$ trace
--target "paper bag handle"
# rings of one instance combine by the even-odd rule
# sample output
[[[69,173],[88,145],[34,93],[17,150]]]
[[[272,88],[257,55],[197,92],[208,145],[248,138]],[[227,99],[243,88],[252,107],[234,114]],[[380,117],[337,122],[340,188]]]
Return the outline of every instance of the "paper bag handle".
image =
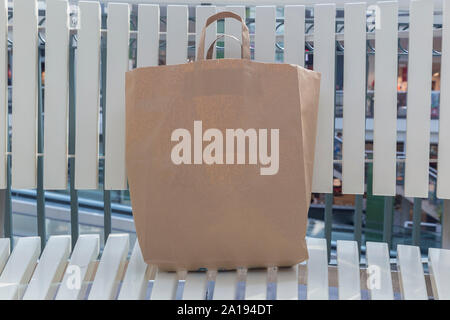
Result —
[[[220,34],[213,42],[208,49],[206,56],[206,59],[212,59],[212,57],[214,50],[216,44],[219,39],[226,37],[228,37],[236,41],[241,45],[241,49],[242,49],[242,45],[240,40],[234,36],[225,34]]]
[[[232,18],[241,22],[242,28],[242,37],[241,54],[242,58],[250,60],[250,41],[249,32],[248,28],[241,17],[239,15],[229,11],[224,11],[213,15],[208,18],[204,27],[202,31],[199,43],[198,48],[197,60],[204,60],[205,41],[206,33],[206,28],[215,21],[220,20],[226,18]]]

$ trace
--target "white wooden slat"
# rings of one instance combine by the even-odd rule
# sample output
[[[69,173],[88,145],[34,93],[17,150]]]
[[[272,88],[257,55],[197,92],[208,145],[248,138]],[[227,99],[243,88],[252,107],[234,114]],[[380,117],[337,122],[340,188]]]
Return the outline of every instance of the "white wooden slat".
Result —
[[[225,49],[224,50],[224,58],[234,58],[241,59],[241,45],[234,40],[228,37],[225,37],[224,42]],[[241,23],[233,19],[225,19],[225,34],[233,36],[242,41],[242,30]],[[220,9],[222,11],[230,11],[234,13],[239,15],[245,22],[246,14],[246,10],[245,6],[227,6]]]
[[[83,234],[85,235],[80,235],[73,250],[71,257],[55,299],[60,300],[78,300],[84,298],[86,286],[82,285],[91,278],[93,271],[93,266],[92,262],[97,259],[99,252],[99,234]]]
[[[450,300],[450,250],[431,248],[429,248],[428,255],[428,263],[434,299],[445,300]]]
[[[376,242],[368,242],[366,244],[366,252],[368,284],[370,297],[373,300],[393,300],[394,298],[392,279],[391,274],[390,259],[388,246],[386,243]]]
[[[333,171],[334,117],[335,75],[335,19],[336,13],[334,4],[324,4],[314,6],[314,70],[321,73],[321,86],[320,91],[316,143],[313,177],[312,192],[328,193],[332,193]]]
[[[71,249],[71,235],[61,235],[59,236],[51,236],[47,242],[41,257],[31,279],[23,297],[24,300],[46,300],[53,299],[56,289],[55,284],[60,281],[63,275]]]
[[[45,56],[45,100],[44,153],[44,189],[67,189],[67,174],[68,168],[67,164],[68,144],[68,116],[69,82],[69,9],[67,1],[60,1],[53,0],[47,1],[46,14],[46,33]]]
[[[100,7],[98,2],[79,1],[79,29],[77,33],[78,38],[76,54],[76,128],[75,189],[98,189],[98,158],[99,152],[98,148],[99,140],[99,109],[100,56],[101,23],[100,14]]]
[[[206,296],[207,276],[207,272],[188,272],[185,281],[184,289],[183,294],[183,300],[205,300]]]
[[[27,1],[14,1],[14,9],[13,48],[14,56],[13,63],[12,96],[12,170],[12,188],[36,188],[37,158],[37,87],[38,67],[37,63],[38,43],[38,30],[37,23],[38,13],[36,0],[31,0]]]
[[[110,234],[102,254],[88,298],[90,300],[113,300],[116,296],[117,289],[125,264],[129,249],[129,234]]]
[[[397,130],[397,75],[398,69],[397,64],[398,38],[398,6],[397,2],[382,2],[378,3],[376,12],[379,16],[380,28],[375,30],[375,45],[376,49],[375,60],[374,112],[373,129],[373,195],[379,195],[394,196],[396,192],[396,152]]]
[[[344,56],[344,85],[343,122],[342,185],[344,194],[363,194],[365,190],[364,176],[365,162],[365,132],[366,74],[366,3],[353,3],[345,5],[344,23],[345,27],[344,37],[344,41],[346,52]]]
[[[0,153],[0,189],[7,189],[7,139],[9,131],[8,126],[8,46],[7,40],[8,32],[8,0],[1,0],[0,17],[0,74],[4,75],[0,79],[0,104],[1,102],[0,111]]]
[[[188,7],[183,5],[169,5],[167,8],[167,16],[166,61],[166,65],[182,64],[187,62],[188,29]]]
[[[213,297],[214,300],[234,300],[236,295],[237,275],[237,271],[224,271],[222,272],[218,272],[216,276]]]
[[[255,53],[254,55],[255,61],[262,62],[266,62],[273,63],[275,59],[275,41],[276,39],[275,34],[276,12],[276,6],[257,6],[255,14]]]
[[[337,240],[337,256],[338,278],[338,294],[340,300],[360,300],[361,298],[360,278],[358,245],[356,241]]]
[[[307,300],[328,300],[329,295],[328,284],[328,267],[327,248],[326,239],[312,238],[307,238],[307,245],[309,258],[307,262]]]
[[[105,189],[110,190],[127,190],[127,179],[125,162],[125,75],[129,67],[129,27],[130,13],[128,4],[114,3],[108,4],[108,32],[115,36],[107,38],[107,71],[106,94],[106,110],[105,149]]]
[[[138,9],[138,25],[137,48],[137,67],[157,66],[159,63],[159,41],[160,19],[160,10],[159,5],[145,4],[139,4]]]
[[[263,300],[267,299],[267,284],[268,280],[267,269],[253,270],[251,269],[247,271],[246,283],[245,294],[245,300]]]
[[[196,51],[195,50],[197,56],[198,47],[202,30],[206,23],[206,20],[212,15],[216,13],[216,6],[196,6],[196,21],[195,25],[196,31],[196,39],[195,43]],[[218,23],[214,22],[207,28],[205,40],[205,51],[206,53],[212,42],[216,39],[217,35],[217,24]],[[216,56],[216,52],[214,49],[213,60]]]
[[[136,240],[133,251],[128,264],[122,285],[119,293],[118,300],[141,300],[145,298],[148,281],[146,274],[148,265],[144,261],[140,247],[138,241]]]
[[[19,286],[27,284],[31,277],[40,253],[40,237],[25,237],[23,238],[19,238],[3,271],[0,277],[0,300],[6,300],[19,299],[21,294]]]
[[[450,5],[448,1],[444,1],[443,4],[442,14],[443,18],[442,33],[442,44],[441,69],[440,78],[441,82],[439,114],[439,128],[438,163],[437,192],[437,198],[450,199],[450,145],[448,142],[448,138],[450,135],[450,126],[447,124],[450,123]]]
[[[166,272],[158,270],[156,274],[153,287],[151,293],[150,300],[174,300],[178,284],[178,276],[176,272]]]
[[[278,268],[277,275],[277,300],[298,300],[298,286],[299,282],[298,269],[298,265],[292,267],[282,268]]]
[[[299,65],[303,67],[305,62],[305,7],[301,5],[289,5],[285,6],[284,13],[285,18],[284,31],[284,62],[286,63]]]
[[[416,197],[427,198],[428,194],[430,135],[430,118],[432,63],[433,35],[433,2],[426,0],[415,0],[411,2],[410,13],[410,30],[408,64],[407,124],[406,141],[405,180],[404,192],[406,197]]]
[[[408,300],[426,300],[428,299],[423,268],[421,260],[421,256],[419,247],[407,245],[397,245],[397,264],[399,272],[400,286],[403,299]]]
[[[4,268],[9,256],[10,252],[10,239],[8,238],[0,238],[0,274],[1,274]]]

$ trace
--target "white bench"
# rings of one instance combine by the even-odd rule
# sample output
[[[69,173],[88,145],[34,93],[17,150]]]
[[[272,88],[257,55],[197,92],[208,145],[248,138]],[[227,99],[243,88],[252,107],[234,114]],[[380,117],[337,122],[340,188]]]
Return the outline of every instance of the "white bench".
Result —
[[[386,243],[367,242],[367,265],[360,265],[356,241],[337,241],[337,266],[328,266],[327,261],[326,240],[316,238],[308,238],[309,261],[292,267],[255,270],[239,269],[235,271],[162,272],[144,262],[137,241],[128,260],[129,243],[128,234],[110,234],[101,257],[97,261],[99,250],[99,236],[94,234],[80,236],[74,249],[71,253],[70,236],[51,236],[44,250],[40,256],[40,239],[36,237],[21,237],[10,255],[9,248],[9,239],[0,239],[0,299],[176,299],[194,300],[215,299],[232,300],[238,298],[254,300],[277,299],[354,299],[406,299],[450,299],[450,250],[430,248],[428,258],[429,274],[424,274],[419,248],[414,246],[398,245],[397,271],[392,271]],[[332,296],[333,289],[337,289],[337,297]]]
[[[98,188],[99,159],[105,160],[104,191],[126,189],[124,95],[123,73],[128,69],[128,48],[131,35],[137,39],[137,67],[158,65],[160,39],[166,40],[166,64],[186,63],[188,41],[198,37],[206,18],[218,10],[231,10],[245,17],[245,6],[197,6],[196,11],[196,27],[194,35],[188,31],[188,5],[168,5],[166,31],[160,32],[159,5],[139,4],[137,30],[130,31],[128,4],[112,3],[108,5],[107,29],[101,29],[100,5],[96,2],[79,2],[79,28],[69,29],[68,1],[47,1],[45,26],[38,27],[36,0],[15,1],[13,26],[8,25],[7,0],[1,0],[0,13],[0,74],[7,74],[7,30],[12,27],[13,43],[13,79],[12,152],[7,151],[8,129],[7,104],[1,104],[0,121],[0,189],[7,189],[10,171],[12,188],[36,188],[41,178],[45,190],[67,189],[68,160],[73,160],[72,189],[86,190]],[[366,246],[367,268],[360,266],[357,241],[337,241],[337,266],[328,266],[326,239],[308,239],[310,258],[307,263],[290,268],[224,272],[159,272],[143,262],[139,246],[135,246],[128,261],[129,235],[111,234],[99,261],[99,236],[81,234],[71,254],[71,236],[51,236],[41,253],[41,238],[19,238],[10,256],[10,239],[0,239],[0,299],[142,299],[203,298],[222,299],[298,299],[329,299],[336,287],[339,299],[362,299],[367,294],[373,299],[393,299],[396,294],[405,299],[450,299],[450,250],[429,249],[428,262],[430,274],[424,275],[419,247],[401,245],[397,247],[397,271],[392,271],[387,244],[367,242]],[[409,37],[409,80],[405,185],[405,197],[428,198],[428,180],[430,129],[429,101],[431,90],[432,39],[434,35],[442,36],[441,98],[437,194],[440,199],[450,199],[450,126],[450,97],[448,93],[450,66],[450,7],[447,3],[442,10],[443,30],[433,30],[433,5],[440,1],[414,0],[410,8],[410,31],[398,31],[398,8],[396,2],[381,2],[375,7],[383,28],[366,34],[366,4],[356,3],[345,5],[345,33],[335,33],[336,4],[314,5],[314,34],[305,32],[305,6],[285,5],[284,62],[304,65],[305,42],[314,43],[314,68],[322,73],[313,192],[331,194],[333,190],[333,158],[335,81],[335,40],[343,41],[346,52],[344,56],[343,193],[362,195],[365,187],[364,176],[365,120],[366,39],[375,39],[375,115],[372,123],[374,132],[373,191],[375,195],[394,196],[396,192],[396,156],[397,42],[399,37]],[[276,6],[257,6],[256,11],[256,34],[251,36],[256,61],[273,62],[275,58],[276,28]],[[37,115],[38,96],[32,93],[38,89],[37,58],[38,32],[45,32],[46,41],[45,123],[42,134],[38,132]],[[105,155],[99,153],[100,81],[106,84]],[[69,116],[69,88],[71,71],[76,74],[76,118]],[[106,79],[100,79],[100,44],[102,35],[107,36]],[[77,34],[76,64],[70,72],[69,45],[70,34]],[[444,213],[444,245],[450,245],[450,208],[447,203]],[[240,51],[237,45],[225,38],[225,58],[236,58]],[[232,20],[225,22],[226,33],[240,38],[240,30]],[[7,101],[8,85],[5,77],[0,77],[0,101]],[[76,134],[69,149],[68,119],[76,125]],[[44,148],[40,153],[36,143],[38,136],[44,139]],[[216,37],[216,30],[209,28],[207,38],[209,42]],[[43,170],[36,165],[37,158],[43,162]],[[312,1],[298,1],[312,6]],[[10,169],[7,160],[10,155],[12,165]]]

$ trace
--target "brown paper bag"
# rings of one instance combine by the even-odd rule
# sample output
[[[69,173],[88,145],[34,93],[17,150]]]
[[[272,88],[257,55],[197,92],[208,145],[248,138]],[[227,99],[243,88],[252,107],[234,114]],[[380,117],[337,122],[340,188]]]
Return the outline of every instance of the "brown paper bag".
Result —
[[[308,258],[305,239],[312,178],[320,81],[320,74],[292,65],[254,62],[250,60],[249,38],[248,29],[239,16],[229,12],[222,12],[209,18],[203,31],[199,47],[198,61],[187,64],[141,68],[126,73],[126,162],[133,212],[138,239],[145,261],[168,270],[207,268],[219,268],[289,266]],[[239,19],[242,24],[242,59],[204,60],[205,28],[213,22],[224,17]]]

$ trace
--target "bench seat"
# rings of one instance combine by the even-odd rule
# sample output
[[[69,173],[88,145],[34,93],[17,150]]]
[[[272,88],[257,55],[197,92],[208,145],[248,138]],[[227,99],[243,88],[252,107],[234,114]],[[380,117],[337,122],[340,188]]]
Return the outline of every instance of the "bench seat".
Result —
[[[20,237],[10,254],[10,239],[0,239],[0,299],[123,299],[182,299],[189,300],[218,299],[222,300],[245,299],[253,300],[300,299],[316,300],[321,299],[385,299],[450,299],[450,250],[430,248],[428,258],[428,274],[424,273],[422,258],[418,246],[398,245],[396,265],[391,265],[387,243],[366,242],[366,261],[361,265],[356,241],[337,241],[337,257],[335,265],[328,264],[325,239],[307,238],[309,260],[293,267],[250,270],[243,268],[233,271],[164,272],[145,263],[137,240],[129,257],[129,234],[111,234],[100,257],[99,234],[86,234],[80,236],[72,252],[70,236],[51,236],[41,254],[40,237]]]

